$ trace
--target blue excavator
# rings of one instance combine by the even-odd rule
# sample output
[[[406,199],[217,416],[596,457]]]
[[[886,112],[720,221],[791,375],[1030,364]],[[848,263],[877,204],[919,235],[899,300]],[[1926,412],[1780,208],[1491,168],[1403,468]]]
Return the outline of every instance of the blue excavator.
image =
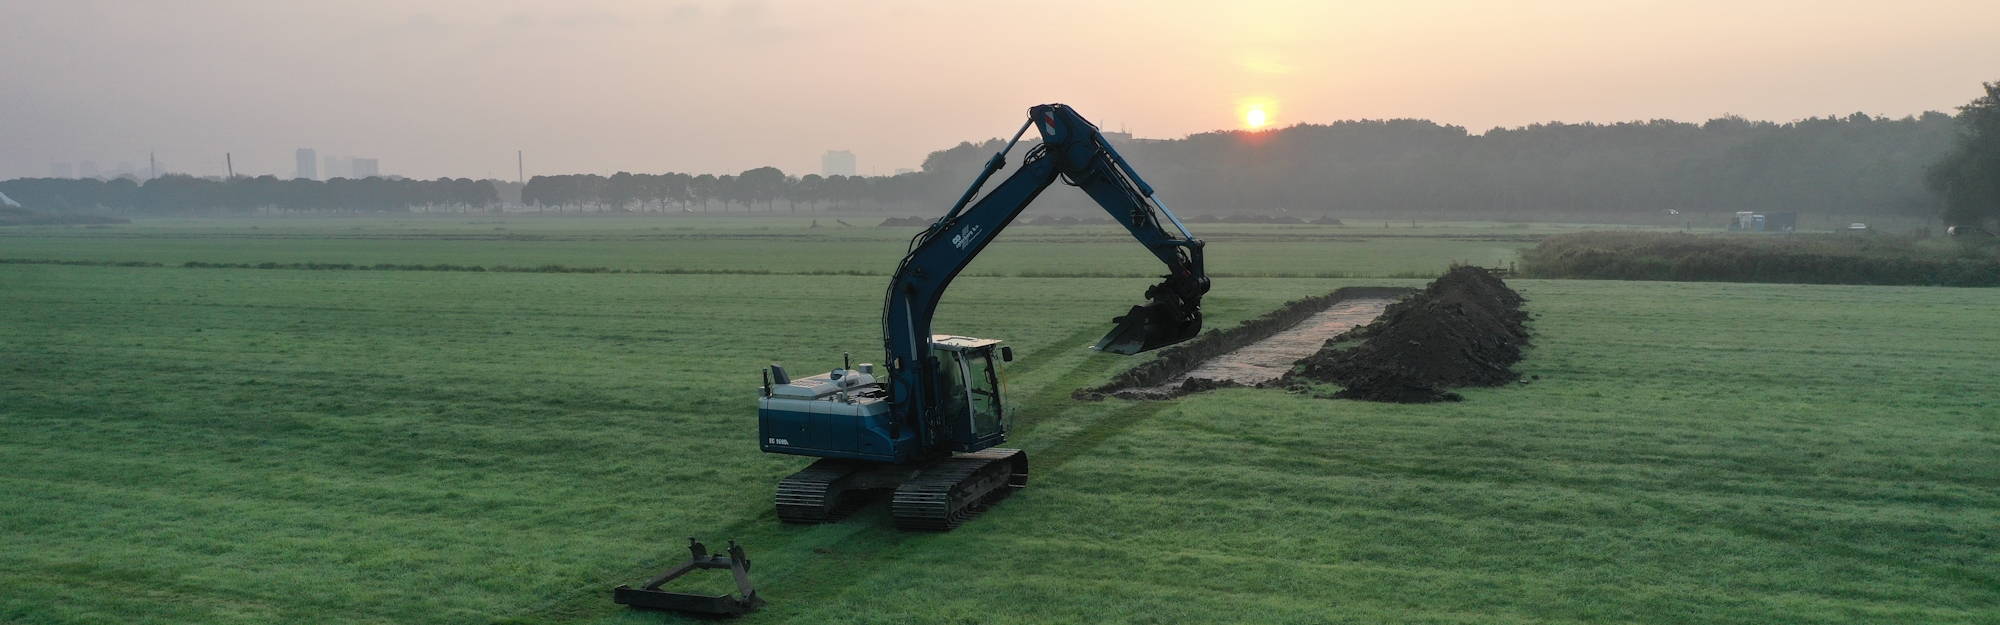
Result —
[[[882,320],[885,360],[795,379],[778,363],[767,369],[758,408],[761,451],[821,458],[779,482],[774,499],[778,515],[787,524],[835,522],[884,491],[892,491],[892,515],[897,528],[914,531],[949,531],[1026,485],[1029,461],[1022,450],[1002,448],[1013,422],[1001,369],[1014,352],[996,340],[933,333],[932,316],[951,281],[1043,191],[1059,180],[1081,189],[1168,267],[1162,281],[1145,292],[1148,301],[1113,319],[1116,326],[1092,349],[1129,356],[1194,338],[1202,328],[1201,299],[1210,286],[1203,264],[1203,241],[1192,236],[1096,127],[1064,104],[1031,107],[1028,120],[944,216],[913,238],[886,291]],[[1018,169],[981,198],[979,193],[1031,126],[1039,131],[1042,141],[1027,150]]]

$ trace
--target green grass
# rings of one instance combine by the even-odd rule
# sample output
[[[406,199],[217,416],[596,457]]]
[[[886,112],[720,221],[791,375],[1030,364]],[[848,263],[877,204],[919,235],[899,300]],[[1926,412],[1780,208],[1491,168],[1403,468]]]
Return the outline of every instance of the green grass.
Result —
[[[879,276],[502,274],[0,265],[0,623],[271,623],[677,622],[673,615],[627,611],[608,602],[608,587],[638,581],[683,557],[686,536],[745,542],[767,609],[741,622],[1992,622],[2000,613],[2000,410],[1989,389],[2000,372],[2000,332],[1989,322],[2000,292],[1976,289],[1520,280],[1539,335],[1521,370],[1541,379],[1529,385],[1468,391],[1462,404],[1379,405],[1239,388],[1165,403],[1075,402],[1067,394],[1134,362],[1083,350],[1150,281],[1120,278],[964,278],[948,297],[939,330],[1005,338],[1023,354],[1008,374],[1020,412],[1015,443],[1031,452],[1031,488],[958,531],[937,536],[896,533],[879,505],[835,526],[781,527],[768,507],[773,483],[807,459],[759,454],[753,444],[756,368],[773,360],[807,372],[836,365],[841,351],[878,360]],[[126,240],[57,236],[0,239],[6,257],[183,262],[213,251],[212,222],[130,259]],[[1218,279],[1210,324],[1223,326],[1352,280]],[[329,244],[328,259],[274,245],[242,260],[392,263],[381,238]],[[530,264],[471,243],[427,262]],[[1259,246],[1233,245],[1246,267],[1298,263]],[[838,246],[769,252],[829,264]],[[569,241],[578,256],[644,243]],[[718,575],[691,584],[722,591]],[[332,225],[301,232],[325,241]]]
[[[918,612],[910,621],[1047,622],[1986,622],[2000,615],[2000,502],[1999,419],[1991,389],[1996,341],[1979,312],[1995,294],[1916,289],[1528,282],[1540,345],[1521,369],[1542,379],[1527,386],[1468,391],[1465,403],[1414,406],[1335,402],[1239,388],[1164,404],[1121,404],[1107,435],[1036,428],[1025,436],[1029,450],[1075,451],[1024,494],[965,531],[899,543],[856,582],[773,609],[777,622],[896,622],[885,615]]]
[[[0,259],[117,261],[163,263],[320,263],[534,267],[546,264],[624,269],[888,274],[916,228],[837,227],[835,219],[872,226],[882,217],[835,214],[807,218],[681,217],[542,218],[532,217],[178,220],[153,220],[99,227],[0,227]],[[1392,228],[1206,224],[1195,231],[1213,244],[1207,256],[1210,272],[1225,276],[1370,277],[1440,273],[1453,260],[1486,266],[1505,265],[1517,252],[1559,227],[1511,228],[1504,224],[1432,223],[1415,229],[1402,225]],[[1115,226],[1013,226],[968,271],[975,275],[1101,275],[1149,277],[1159,273],[1158,262]]]
[[[1827,284],[1982,287],[2000,286],[2000,244],[1989,238],[1962,237],[1936,238],[1853,233],[1768,235],[1696,236],[1683,233],[1641,232],[1588,232],[1551,236],[1522,253],[1521,275],[1544,278],[1753,282]]]

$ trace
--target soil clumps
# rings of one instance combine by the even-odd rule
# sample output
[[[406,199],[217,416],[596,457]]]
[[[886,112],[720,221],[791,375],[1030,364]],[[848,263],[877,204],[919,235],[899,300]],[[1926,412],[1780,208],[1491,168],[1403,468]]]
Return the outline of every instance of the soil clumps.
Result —
[[[1329,340],[1319,352],[1299,361],[1296,369],[1277,385],[1296,378],[1331,383],[1345,387],[1331,398],[1404,403],[1424,403],[1462,399],[1448,388],[1504,385],[1519,378],[1510,367],[1522,358],[1521,349],[1529,344],[1528,315],[1520,309],[1525,300],[1488,270],[1467,265],[1453,268],[1421,292],[1389,306],[1377,320]]]

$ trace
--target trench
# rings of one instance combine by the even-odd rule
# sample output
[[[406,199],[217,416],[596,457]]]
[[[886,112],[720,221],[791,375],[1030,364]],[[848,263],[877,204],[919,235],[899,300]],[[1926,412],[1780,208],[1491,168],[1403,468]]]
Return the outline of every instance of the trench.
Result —
[[[1156,359],[1117,376],[1108,385],[1076,391],[1078,399],[1120,398],[1149,400],[1168,399],[1192,392],[1227,386],[1255,386],[1278,378],[1291,371],[1295,363],[1318,352],[1328,339],[1378,318],[1386,307],[1414,289],[1386,287],[1346,287],[1325,295],[1293,301],[1270,313],[1228,329],[1211,331],[1192,341],[1162,351]]]
[[[1251,344],[1206,361],[1187,373],[1172,378],[1165,384],[1134,390],[1146,394],[1169,394],[1192,378],[1248,386],[1254,386],[1279,377],[1290,371],[1296,362],[1314,354],[1330,339],[1352,328],[1367,324],[1377,318],[1393,300],[1389,298],[1364,298],[1339,302],[1290,328]]]

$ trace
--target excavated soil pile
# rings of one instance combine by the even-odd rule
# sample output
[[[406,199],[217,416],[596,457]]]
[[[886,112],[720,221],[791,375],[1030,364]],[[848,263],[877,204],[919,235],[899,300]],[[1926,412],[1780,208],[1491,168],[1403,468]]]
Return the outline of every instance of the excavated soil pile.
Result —
[[[1426,403],[1461,399],[1447,388],[1503,385],[1518,379],[1510,367],[1521,359],[1521,349],[1528,344],[1527,315],[1520,307],[1526,300],[1485,269],[1467,266],[1454,268],[1414,296],[1389,306],[1376,321],[1329,340],[1319,352],[1298,362],[1300,366],[1290,377],[1338,384],[1345,388],[1332,397],[1401,403]]]

